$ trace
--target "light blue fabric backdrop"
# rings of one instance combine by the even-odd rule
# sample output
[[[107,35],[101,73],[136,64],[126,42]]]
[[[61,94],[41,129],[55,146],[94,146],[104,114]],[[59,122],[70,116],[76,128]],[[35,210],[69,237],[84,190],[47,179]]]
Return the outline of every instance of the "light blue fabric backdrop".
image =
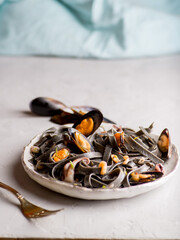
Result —
[[[180,0],[61,0],[0,0],[0,55],[41,55],[83,57],[89,57],[107,59],[154,56],[172,54],[180,52]]]

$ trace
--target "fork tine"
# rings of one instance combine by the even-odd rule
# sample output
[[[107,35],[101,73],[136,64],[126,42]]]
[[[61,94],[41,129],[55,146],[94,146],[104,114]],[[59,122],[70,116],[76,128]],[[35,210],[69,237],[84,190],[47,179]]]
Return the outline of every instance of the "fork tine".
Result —
[[[49,210],[45,209],[33,204],[32,203],[28,201],[24,198],[22,199],[21,197],[21,202],[22,210],[24,214],[27,218],[36,218],[46,216],[50,216],[48,215],[54,214],[64,209],[53,210]]]
[[[23,210],[24,215],[29,218],[33,217],[37,217],[35,218],[39,217],[46,216],[57,213],[58,212],[64,209],[53,210],[49,210],[38,207],[37,207],[33,209],[30,210],[32,211],[28,211],[24,209]]]
[[[29,218],[38,218],[51,215],[52,214],[54,214],[62,210],[63,209],[55,210],[50,211],[52,210],[41,209],[41,211],[38,211],[31,214],[27,214],[27,212],[25,216]]]

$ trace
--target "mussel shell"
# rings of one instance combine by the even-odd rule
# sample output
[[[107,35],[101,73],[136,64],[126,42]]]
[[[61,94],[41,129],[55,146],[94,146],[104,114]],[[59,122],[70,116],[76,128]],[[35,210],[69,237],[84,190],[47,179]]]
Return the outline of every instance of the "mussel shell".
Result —
[[[74,123],[73,124],[79,120],[85,114],[89,111],[95,110],[97,109],[89,106],[73,106],[71,107],[70,107],[70,111],[69,111],[68,112],[66,107],[66,111],[62,111],[57,114],[52,116],[50,120],[55,123],[62,125],[70,123]],[[70,112],[71,111],[72,111],[72,113]]]
[[[157,179],[163,176],[165,174],[162,172],[160,172],[152,170],[152,171],[143,172],[143,174],[151,174],[152,175]]]
[[[61,112],[61,111],[65,111],[73,113],[65,104],[59,101],[52,98],[44,97],[40,97],[33,99],[30,103],[30,108],[32,112],[38,115],[45,116],[52,116]]]
[[[152,178],[154,179],[148,179],[150,178],[144,179],[141,181],[137,182],[131,181],[131,178],[130,181],[130,185],[132,186],[141,184],[151,182],[156,180],[162,177],[163,175],[163,173],[161,172],[151,171],[147,172],[149,171],[145,172],[140,173],[142,174],[148,174],[152,175]]]
[[[63,124],[74,123],[81,118],[82,115],[88,113],[86,112],[95,111],[100,111],[96,108],[91,106],[73,106],[69,107],[60,101],[52,98],[44,97],[37,97],[30,102],[29,106],[31,111],[36,114],[42,116],[51,116],[51,121],[55,123],[63,125]],[[109,123],[114,123],[113,121],[104,117],[102,121]]]
[[[83,152],[89,152],[94,151],[94,149],[92,145],[88,139],[82,134],[77,130],[73,128],[69,128],[68,130],[69,134],[71,137],[73,141],[79,149]],[[87,144],[89,148],[87,149],[81,145],[77,138],[76,137],[76,133],[81,136],[81,141],[83,138],[83,142],[84,140]]]
[[[171,157],[172,147],[171,141],[169,133],[169,131],[166,127],[161,133],[157,142],[158,149],[159,149],[162,155],[162,157],[166,157],[170,158]],[[164,140],[165,141],[167,142],[162,146],[161,142]],[[163,137],[163,140],[162,139]]]
[[[85,119],[92,118],[93,122],[93,128],[90,134],[86,135],[86,137],[94,133],[98,128],[101,124],[103,120],[103,116],[101,112],[98,110],[93,110],[89,112],[82,116],[76,121],[72,127],[75,128]]]

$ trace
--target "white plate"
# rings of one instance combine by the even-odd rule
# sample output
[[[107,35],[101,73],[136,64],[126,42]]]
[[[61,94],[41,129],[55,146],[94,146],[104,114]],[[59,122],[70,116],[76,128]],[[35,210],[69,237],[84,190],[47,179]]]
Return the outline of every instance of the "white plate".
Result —
[[[32,157],[30,154],[30,150],[31,146],[35,144],[40,138],[41,134],[40,134],[33,138],[30,142],[25,148],[21,159],[24,169],[29,176],[35,181],[41,185],[56,192],[72,197],[89,200],[105,200],[109,199],[128,198],[150,191],[158,187],[167,182],[172,176],[175,172],[178,166],[179,161],[178,158],[178,153],[176,148],[173,144],[172,151],[172,157],[165,162],[164,167],[165,173],[163,177],[155,181],[135,186],[125,188],[103,189],[92,189],[83,187],[75,186],[73,184],[45,177],[34,170],[33,164],[29,161]]]

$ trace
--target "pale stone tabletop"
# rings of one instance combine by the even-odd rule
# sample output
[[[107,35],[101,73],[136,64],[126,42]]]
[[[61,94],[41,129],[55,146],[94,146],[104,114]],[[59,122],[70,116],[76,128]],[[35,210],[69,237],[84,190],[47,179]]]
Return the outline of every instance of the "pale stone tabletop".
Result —
[[[10,193],[0,188],[0,238],[63,238],[130,239],[180,239],[180,210],[179,206],[180,198],[180,169],[166,184],[155,190],[132,198],[102,201],[88,201],[67,197],[49,190],[35,182],[25,173],[21,165],[20,157],[24,148],[35,135],[50,127],[56,125],[49,121],[49,117],[41,117],[30,114],[29,109],[29,102],[34,98],[40,96],[46,96],[58,99],[69,105],[90,105],[99,108],[105,116],[124,126],[136,129],[140,126],[149,126],[153,121],[155,125],[154,130],[158,135],[165,127],[169,129],[172,141],[179,150],[180,147],[180,55],[166,57],[146,59],[121,60],[111,61],[30,57],[20,58],[0,57],[0,137],[1,141],[0,180],[17,189],[31,201],[46,208],[52,209],[65,208],[61,212],[46,218],[27,220],[22,214],[18,206],[18,200]]]

